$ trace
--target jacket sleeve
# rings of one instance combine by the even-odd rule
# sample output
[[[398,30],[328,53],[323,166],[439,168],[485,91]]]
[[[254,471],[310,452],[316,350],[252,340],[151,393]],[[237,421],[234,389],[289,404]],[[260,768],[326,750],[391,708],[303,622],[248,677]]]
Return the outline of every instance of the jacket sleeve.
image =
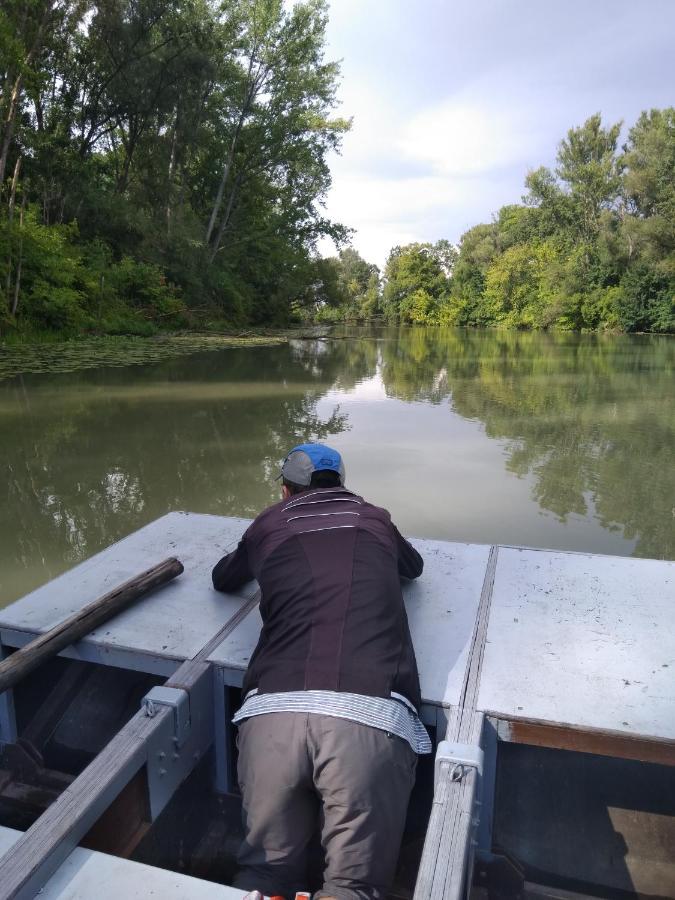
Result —
[[[212,579],[214,588],[219,591],[228,592],[232,591],[254,578],[253,574],[250,568],[245,534],[234,551],[226,555],[217,563],[212,572]]]
[[[422,573],[424,564],[421,556],[417,550],[403,537],[395,526],[393,526],[397,544],[398,566],[399,575],[406,578],[411,579],[417,578]]]

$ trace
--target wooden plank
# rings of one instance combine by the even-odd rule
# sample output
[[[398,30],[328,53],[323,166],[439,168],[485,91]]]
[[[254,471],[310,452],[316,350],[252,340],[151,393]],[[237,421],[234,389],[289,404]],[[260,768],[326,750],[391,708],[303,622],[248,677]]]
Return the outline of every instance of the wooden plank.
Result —
[[[629,735],[618,732],[613,733],[585,728],[581,729],[570,726],[527,720],[508,720],[489,717],[496,723],[499,740],[563,750],[569,750],[618,758],[629,759],[671,766],[675,766],[675,741],[644,738],[638,735]]]
[[[34,896],[124,787],[146,762],[146,741],[161,725],[172,725],[173,711],[164,706],[153,719],[138,712],[93,761],[23,835],[0,861],[0,881],[4,898],[28,898]]]
[[[481,677],[495,575],[498,558],[498,548],[494,545],[490,550],[481,593],[481,597],[464,681],[459,706],[459,721],[452,724],[456,727],[452,733],[448,732],[448,740],[470,743],[469,737],[474,727],[474,720]]]
[[[475,804],[478,787],[478,776],[476,770],[471,768],[466,769],[460,781],[451,781],[451,765],[447,764],[449,771],[444,774],[449,781],[449,788],[457,798],[446,815],[444,826],[441,832],[434,875],[430,897],[436,900],[448,900],[462,896],[470,864],[472,853],[471,840],[475,815]],[[474,711],[472,716],[465,715],[465,719],[470,719],[470,724],[465,725],[466,742],[475,745],[479,744],[481,735],[483,716]]]
[[[80,842],[80,846],[128,859],[150,828],[150,815],[146,771],[143,767],[129,782]]]
[[[62,622],[0,662],[0,693],[10,688],[44,662],[57,654],[66,647],[74,643],[156,588],[165,584],[183,572],[183,565],[178,559],[171,557],[128,580],[84,607]]]

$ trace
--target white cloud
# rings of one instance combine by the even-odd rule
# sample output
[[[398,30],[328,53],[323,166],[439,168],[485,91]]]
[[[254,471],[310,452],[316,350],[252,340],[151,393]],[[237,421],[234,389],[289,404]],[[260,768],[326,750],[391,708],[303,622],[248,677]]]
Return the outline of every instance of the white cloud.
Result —
[[[430,164],[435,171],[451,176],[477,175],[520,162],[531,142],[526,124],[520,111],[512,108],[505,110],[483,105],[469,97],[453,97],[420,112],[407,123],[398,145],[403,155],[409,159]]]
[[[368,117],[356,112],[353,132],[346,139],[343,155],[332,164],[333,182],[327,205],[329,216],[356,229],[354,244],[364,257],[382,266],[390,249],[399,244],[445,237],[456,241],[469,226],[486,219],[504,203],[519,201],[521,191],[514,188],[509,168],[516,166],[524,173],[527,158],[539,142],[538,137],[524,126],[524,117],[512,109],[508,115],[494,108],[482,107],[467,95],[457,99],[451,98],[417,112],[402,122],[382,103],[374,103],[376,115]],[[331,245],[322,245],[321,252],[333,252]],[[357,105],[362,109],[363,97]]]
[[[632,122],[641,108],[670,104],[669,81],[662,76],[672,65],[666,22],[675,22],[673,0],[653,0],[655,15],[646,18],[632,0],[612,0],[612,16],[608,19],[604,4],[588,5],[587,0],[570,0],[564,17],[538,0],[524,0],[515,6],[499,0],[447,4],[446,0],[425,0],[424,10],[407,0],[331,0],[328,58],[343,58],[340,114],[355,117],[352,131],[344,137],[343,154],[332,159],[333,186],[326,201],[329,216],[355,229],[354,245],[363,256],[381,266],[392,246],[417,240],[458,239],[468,227],[489,219],[503,204],[519,202],[527,168],[553,163],[557,145],[567,130],[600,109],[608,122],[623,117]],[[625,67],[626,48],[634,57],[634,65]]]
[[[481,210],[484,220],[505,203],[519,198],[512,196],[510,183],[504,179],[464,177],[434,173],[413,177],[380,177],[347,171],[336,173],[327,211],[335,219],[346,223],[357,230],[353,244],[365,258],[382,266],[391,248],[416,241],[436,240],[443,236],[455,240],[469,227],[476,223],[476,210]],[[331,254],[335,249],[328,243],[321,246],[322,253]]]
[[[326,208],[331,217],[355,229],[354,245],[365,258],[382,266],[393,245],[445,237],[456,242],[467,228],[490,217],[502,204],[519,201],[526,167],[540,163],[547,139],[544,118],[535,119],[525,106],[513,102],[513,92],[505,72],[498,89],[488,87],[481,78],[460,90],[410,112],[399,105],[385,83],[347,82],[341,92],[343,114],[354,116],[352,131],[345,136],[342,154],[331,162],[333,185]],[[330,241],[320,245],[323,253],[335,252]],[[513,169],[518,170],[518,183],[514,186]]]

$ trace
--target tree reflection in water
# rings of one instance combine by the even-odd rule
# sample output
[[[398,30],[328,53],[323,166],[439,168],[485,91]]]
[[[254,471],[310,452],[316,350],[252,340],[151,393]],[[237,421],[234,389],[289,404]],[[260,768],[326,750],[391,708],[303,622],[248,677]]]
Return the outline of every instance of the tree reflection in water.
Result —
[[[637,540],[635,555],[668,559],[675,557],[675,380],[675,342],[669,337],[596,335],[455,329],[404,329],[402,336],[382,343],[382,375],[388,394],[405,400],[424,399],[436,404],[448,398],[459,415],[483,422],[487,436],[508,441],[507,469],[516,475],[534,475],[534,496],[539,506],[565,521],[570,514],[586,515],[592,504],[602,526]]]
[[[277,465],[289,446],[307,439],[327,439],[349,429],[346,414],[333,399],[378,372],[388,397],[449,407],[460,416],[483,424],[487,438],[505,442],[507,472],[531,479],[537,505],[565,522],[569,516],[596,515],[601,525],[635,541],[637,555],[673,558],[675,547],[673,520],[675,423],[673,389],[675,343],[667,338],[396,328],[364,330],[329,341],[299,341],[283,346],[206,353],[131,369],[100,369],[62,375],[23,376],[0,385],[0,447],[5,473],[5,497],[0,509],[0,604],[5,603],[169,510],[184,509],[228,515],[252,516],[278,496]],[[317,403],[329,394],[329,412],[320,416]]]

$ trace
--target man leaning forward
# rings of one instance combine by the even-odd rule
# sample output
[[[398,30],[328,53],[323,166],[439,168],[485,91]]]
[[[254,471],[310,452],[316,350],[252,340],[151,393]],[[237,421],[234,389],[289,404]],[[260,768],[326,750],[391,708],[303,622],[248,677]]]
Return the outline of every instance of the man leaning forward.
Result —
[[[341,900],[383,900],[394,878],[410,793],[414,783],[417,754],[431,752],[430,740],[417,715],[421,701],[418,673],[399,580],[421,575],[423,559],[392,523],[388,512],[346,489],[344,467],[340,454],[325,445],[309,443],[291,449],[282,466],[282,500],[261,513],[246,531],[235,551],[221,559],[212,571],[214,588],[230,592],[254,577],[260,585],[262,629],[244,679],[244,704],[233,719],[238,725],[238,778],[242,795],[245,837],[240,853],[236,887],[292,898],[308,885],[308,848],[318,828],[325,859],[322,887],[313,897]]]

